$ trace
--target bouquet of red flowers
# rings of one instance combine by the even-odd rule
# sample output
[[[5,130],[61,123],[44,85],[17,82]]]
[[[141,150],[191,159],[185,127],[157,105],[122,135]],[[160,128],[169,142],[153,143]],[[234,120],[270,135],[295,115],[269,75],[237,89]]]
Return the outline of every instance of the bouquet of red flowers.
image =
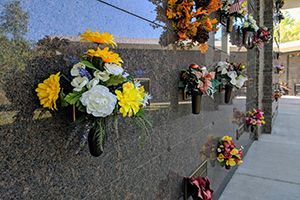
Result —
[[[239,165],[243,163],[242,159],[243,157],[243,149],[242,147],[238,149],[230,136],[225,136],[220,139],[217,150],[217,159],[221,166],[224,167],[224,165],[226,169],[229,169],[234,166]]]
[[[255,109],[252,110],[254,111],[248,111],[246,115],[246,122],[247,126],[261,126],[265,124],[266,122],[265,123],[264,113],[261,109],[257,108]]]

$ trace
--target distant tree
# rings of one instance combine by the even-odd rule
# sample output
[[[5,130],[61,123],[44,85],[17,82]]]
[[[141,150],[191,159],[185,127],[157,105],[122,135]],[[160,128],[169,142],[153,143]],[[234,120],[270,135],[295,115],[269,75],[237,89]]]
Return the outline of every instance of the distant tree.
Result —
[[[17,70],[21,70],[25,69],[25,67],[30,57],[30,47],[29,42],[25,39],[25,35],[28,29],[28,13],[22,10],[21,6],[20,1],[14,0],[4,5],[4,7],[0,15],[0,69],[1,67],[0,75],[2,80],[10,70],[10,72]]]
[[[1,32],[7,35],[9,35],[14,39],[21,39],[26,33],[28,29],[28,13],[23,11],[19,0],[15,0],[11,2],[4,5],[3,11],[0,16],[0,22]]]
[[[278,31],[279,29],[280,37],[280,41],[283,42],[288,42],[293,41],[300,40],[300,20],[292,18],[291,17],[286,11],[283,16],[286,17],[282,20],[280,24],[277,28]],[[276,33],[275,31],[275,35],[276,37]],[[278,38],[278,33],[277,36]]]

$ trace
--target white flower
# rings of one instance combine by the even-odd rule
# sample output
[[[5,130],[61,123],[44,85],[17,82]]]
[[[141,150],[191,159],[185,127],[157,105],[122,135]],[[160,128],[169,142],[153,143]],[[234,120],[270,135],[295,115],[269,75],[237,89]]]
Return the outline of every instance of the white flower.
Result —
[[[78,64],[75,64],[72,68],[70,72],[72,76],[76,77],[80,75],[79,70],[81,69],[85,69],[85,65],[81,63],[76,63]]]
[[[247,81],[248,80],[247,77],[246,77],[242,75],[241,75],[237,77],[236,80],[236,85],[235,86],[240,89],[241,88],[242,88],[246,80]]]
[[[104,67],[109,74],[115,75],[118,76],[116,75],[121,75],[123,73],[124,69],[118,65],[113,63],[105,63]]]
[[[149,100],[153,99],[152,98],[152,96],[150,94],[146,93],[145,92],[143,102],[142,103],[144,108],[149,102]]]
[[[125,72],[122,74],[123,78],[126,78],[130,75],[126,72]]]
[[[99,83],[99,79],[95,78],[94,78],[87,84],[87,88],[90,89],[95,86]]]
[[[227,69],[229,65],[229,63],[222,61],[220,61],[217,65],[217,70],[218,72],[222,72],[222,74],[226,74],[227,73]],[[223,73],[224,68],[226,71],[226,73]]]
[[[77,91],[81,91],[83,87],[89,83],[89,81],[87,77],[83,77],[77,76],[79,77],[74,78],[71,83],[71,85],[75,88],[72,90]]]
[[[140,81],[134,80],[134,84],[135,88],[140,88],[141,86],[141,85]]]
[[[108,80],[109,80],[110,76],[109,78],[109,73],[106,71],[101,72],[103,71],[95,71],[93,75],[96,76],[94,77],[104,82]]]
[[[96,85],[89,90],[83,93],[81,98],[80,99],[81,103],[85,106],[86,106],[86,110],[88,114],[91,114],[96,117],[105,117],[110,115],[113,111],[117,102],[117,99],[115,95],[111,93],[107,87],[100,85]]]

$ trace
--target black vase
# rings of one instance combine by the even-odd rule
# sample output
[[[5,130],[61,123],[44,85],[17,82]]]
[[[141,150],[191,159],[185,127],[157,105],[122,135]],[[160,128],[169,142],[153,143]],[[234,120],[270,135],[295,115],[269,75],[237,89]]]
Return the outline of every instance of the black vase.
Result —
[[[253,38],[254,36],[254,32],[247,29],[243,29],[243,46],[244,44],[245,48],[250,49],[254,48]]]
[[[98,137],[99,137],[96,132],[95,128],[93,127],[90,131],[88,137],[88,142],[89,150],[92,156],[97,157],[99,157],[103,152],[103,147],[102,145],[98,145],[97,142]]]
[[[192,92],[192,113],[195,114],[199,114],[201,109],[201,105],[202,93],[200,92]]]
[[[227,84],[226,86],[225,84],[225,103],[228,104],[230,102],[232,94],[233,86]]]
[[[232,16],[228,16],[227,18],[226,25],[226,29],[227,33],[231,33],[233,30],[233,23],[234,17]]]

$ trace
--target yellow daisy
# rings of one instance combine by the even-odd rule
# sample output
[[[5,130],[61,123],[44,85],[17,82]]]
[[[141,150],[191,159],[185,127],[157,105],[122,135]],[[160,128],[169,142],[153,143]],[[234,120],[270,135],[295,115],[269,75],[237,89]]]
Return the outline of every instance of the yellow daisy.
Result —
[[[234,166],[237,164],[233,158],[229,158],[226,162],[226,165],[229,166],[233,167]]]
[[[127,82],[123,84],[123,91],[117,90],[115,92],[117,96],[119,106],[120,106],[119,112],[122,113],[123,117],[127,117],[126,116],[130,117],[136,114],[140,109],[142,105],[143,99],[144,90],[140,88],[136,88],[133,83],[129,82]]]
[[[38,86],[35,91],[37,92],[37,95],[40,101],[40,103],[44,108],[48,108],[52,110],[57,110],[56,102],[59,97],[60,87],[60,82],[59,84],[60,78],[60,72],[56,73],[58,74],[53,74],[47,79],[42,82],[44,83],[39,83]]]
[[[93,57],[98,57],[102,59],[104,63],[114,63],[120,66],[122,65],[123,61],[120,57],[119,54],[115,53],[111,51],[110,52],[108,47],[107,47],[103,49],[103,50],[98,47],[97,50],[91,49],[89,49],[86,53],[88,56]]]
[[[114,41],[114,37],[113,35],[106,32],[101,33],[97,32],[92,32],[91,30],[87,30],[82,34],[80,35],[81,39],[81,41],[88,41],[99,44],[107,44],[113,46],[111,47],[115,47],[116,45],[116,43]]]

